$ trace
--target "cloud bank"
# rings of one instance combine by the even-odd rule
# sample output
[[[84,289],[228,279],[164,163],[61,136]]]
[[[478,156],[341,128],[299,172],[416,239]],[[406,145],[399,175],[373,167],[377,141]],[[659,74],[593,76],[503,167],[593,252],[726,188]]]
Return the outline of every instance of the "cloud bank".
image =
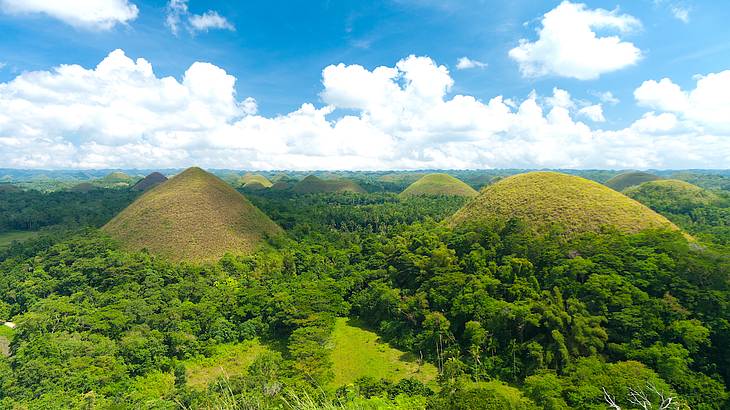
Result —
[[[730,156],[730,99],[730,71],[698,77],[694,90],[682,90],[669,79],[647,81],[636,89],[637,103],[648,108],[646,114],[625,129],[599,130],[575,118],[582,117],[596,123],[604,120],[601,105],[575,101],[567,91],[556,88],[549,97],[532,93],[517,101],[498,95],[485,102],[468,95],[451,95],[454,82],[447,68],[427,57],[409,56],[392,65],[368,69],[359,65],[333,64],[322,71],[321,104],[306,103],[286,115],[268,117],[257,114],[257,103],[252,97],[242,98],[235,94],[236,79],[217,66],[201,62],[194,63],[178,78],[157,76],[149,62],[141,58],[132,61],[122,50],[113,51],[93,69],[64,64],[49,71],[26,72],[0,86],[0,167],[35,168],[179,167],[195,164],[207,167],[261,169],[376,169],[542,167],[577,168],[657,168],[726,167]]]

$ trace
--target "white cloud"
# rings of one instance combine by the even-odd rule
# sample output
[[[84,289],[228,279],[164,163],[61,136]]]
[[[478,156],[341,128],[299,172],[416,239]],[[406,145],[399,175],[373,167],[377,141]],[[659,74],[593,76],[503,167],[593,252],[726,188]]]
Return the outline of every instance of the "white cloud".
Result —
[[[594,104],[596,105],[591,105],[583,107],[584,108],[579,109],[578,113],[594,122],[606,122],[603,112],[603,108],[601,104]]]
[[[169,0],[167,7],[167,12],[165,22],[166,26],[170,29],[173,34],[178,35],[181,26],[185,27],[191,33],[203,31],[208,31],[212,29],[220,29],[234,31],[236,27],[224,17],[220,15],[215,11],[209,10],[201,15],[190,13],[188,6],[188,0]]]
[[[0,63],[0,70],[1,70],[7,66],[7,63],[1,62]]]
[[[669,112],[656,108],[629,126],[618,130],[595,129],[574,117],[587,116],[597,122],[597,105],[573,100],[567,91],[555,88],[551,96],[542,97],[533,92],[520,102],[497,96],[485,102],[468,95],[449,95],[454,83],[447,68],[426,57],[410,56],[389,67],[365,68],[358,65],[333,64],[322,71],[322,106],[306,103],[289,114],[270,117],[260,115],[254,98],[240,98],[235,92],[236,79],[215,65],[199,62],[192,64],[179,79],[156,76],[150,63],[143,59],[133,60],[117,49],[92,69],[68,64],[49,71],[25,72],[0,86],[0,167],[70,168],[153,167],[177,167],[197,164],[205,167],[261,169],[388,169],[509,167],[522,168],[604,168],[725,167],[730,156],[730,132],[711,125],[722,120],[728,130],[726,92],[721,89],[726,80],[724,73],[702,76],[688,98],[706,105],[720,104],[706,119],[693,117],[693,111]]]
[[[670,11],[674,17],[680,20],[685,23],[689,23],[690,17],[689,19],[690,10],[689,8],[677,5],[674,5],[670,6]]]
[[[50,1],[44,0],[0,0],[0,10],[4,13],[12,15],[19,15],[42,14],[55,18],[75,27],[91,29],[109,30],[117,24],[125,24],[136,19],[138,15],[138,8],[127,0],[54,0]]]
[[[597,78],[601,75],[621,69],[634,64],[641,58],[641,52],[633,43],[625,41],[617,35],[607,36],[599,36],[594,30],[611,30],[620,34],[626,34],[642,26],[638,19],[626,14],[619,14],[618,10],[609,11],[602,9],[587,9],[586,5],[565,1],[544,15],[541,22],[542,27],[537,30],[538,38],[534,43],[524,39],[520,40],[520,44],[509,51],[509,56],[518,63],[522,74],[527,77],[535,77],[551,75],[587,80]]]
[[[604,92],[594,92],[591,94],[599,98],[601,102],[612,105],[616,105],[621,101],[616,97],[614,96],[612,92],[608,91]]]
[[[216,29],[235,30],[234,26],[226,19],[214,11],[208,11],[201,15],[191,15],[189,20],[192,28],[197,31],[207,31],[210,29]]]
[[[488,64],[477,60],[473,60],[465,56],[457,59],[456,69],[460,70],[478,68],[487,68]]]
[[[685,120],[689,121],[709,131],[716,132],[730,132],[730,73],[730,69],[717,73],[713,73],[703,76],[696,76],[696,87],[690,91],[683,90],[669,78],[663,78],[658,82],[654,80],[645,81],[633,94],[640,105],[667,112],[675,113]]]

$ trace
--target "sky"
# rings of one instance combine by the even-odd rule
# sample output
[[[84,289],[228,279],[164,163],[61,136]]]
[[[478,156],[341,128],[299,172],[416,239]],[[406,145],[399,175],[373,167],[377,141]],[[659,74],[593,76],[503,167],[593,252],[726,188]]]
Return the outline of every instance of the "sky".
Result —
[[[78,169],[99,168],[172,168],[196,165],[210,168],[320,170],[547,168],[658,169],[727,169],[730,158],[730,24],[730,4],[724,1],[687,0],[541,1],[434,0],[330,1],[74,0],[0,0],[0,168]]]

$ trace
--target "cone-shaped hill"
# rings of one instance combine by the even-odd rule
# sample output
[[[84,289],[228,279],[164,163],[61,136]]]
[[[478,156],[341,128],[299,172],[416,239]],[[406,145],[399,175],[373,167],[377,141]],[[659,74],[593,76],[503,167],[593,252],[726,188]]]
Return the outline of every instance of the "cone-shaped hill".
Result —
[[[723,200],[720,196],[712,192],[687,182],[679,180],[671,180],[659,180],[646,182],[642,184],[628,188],[623,192],[628,196],[652,208],[661,212],[667,211],[668,212],[679,213],[686,212],[692,209],[716,204]]]
[[[169,179],[162,174],[158,172],[153,172],[142,179],[132,186],[131,190],[146,191],[166,181]]]
[[[239,180],[241,186],[246,189],[254,190],[258,190],[262,189],[269,188],[273,185],[271,181],[264,176],[259,174],[255,174],[247,173]]]
[[[629,187],[638,185],[649,181],[660,180],[661,177],[645,172],[627,172],[615,176],[608,180],[605,185],[617,191],[621,192]]]
[[[340,192],[365,193],[366,191],[356,183],[347,179],[322,179],[312,175],[310,175],[297,183],[292,189],[292,191],[299,194],[322,193]]]
[[[82,182],[70,188],[70,191],[80,193],[86,193],[100,188],[91,183],[87,182]]]
[[[403,190],[399,196],[404,197],[424,195],[431,196],[446,195],[453,196],[474,197],[478,195],[478,192],[462,181],[450,175],[441,173],[427,174]]]
[[[132,250],[147,249],[151,252],[178,261],[215,261],[227,252],[246,253],[253,251],[263,238],[282,232],[281,228],[233,188],[217,177],[196,167],[188,169],[145,193],[102,228],[126,248]]]
[[[479,195],[448,219],[449,225],[456,226],[474,221],[487,220],[494,218],[517,218],[527,222],[536,232],[545,232],[551,225],[561,225],[568,235],[599,230],[603,227],[613,227],[624,232],[633,233],[644,229],[665,227],[671,229],[677,229],[670,221],[638,202],[622,194],[600,184],[580,177],[553,172],[532,172],[508,177],[483,189]]]

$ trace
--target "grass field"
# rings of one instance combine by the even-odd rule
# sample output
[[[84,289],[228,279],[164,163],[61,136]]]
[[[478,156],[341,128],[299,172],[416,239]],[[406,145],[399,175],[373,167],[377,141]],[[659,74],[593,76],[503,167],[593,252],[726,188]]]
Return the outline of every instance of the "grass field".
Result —
[[[212,356],[192,359],[184,362],[187,373],[187,384],[191,387],[197,389],[206,389],[209,383],[214,380],[219,376],[231,376],[245,373],[248,366],[255,360],[257,356],[269,350],[267,346],[263,345],[256,340],[239,343],[219,345],[215,347],[215,352]]]
[[[37,231],[12,231],[8,232],[0,233],[0,249],[10,246],[14,241],[22,241],[33,238],[37,235]]]
[[[414,355],[402,352],[381,341],[377,334],[363,327],[356,319],[339,318],[336,323],[332,338],[333,347],[331,357],[334,364],[333,370],[336,375],[330,387],[338,387],[342,385],[351,383],[356,379],[363,376],[369,376],[396,381],[410,376],[426,383],[434,382],[437,375],[437,369],[431,364],[427,363],[419,365]]]

